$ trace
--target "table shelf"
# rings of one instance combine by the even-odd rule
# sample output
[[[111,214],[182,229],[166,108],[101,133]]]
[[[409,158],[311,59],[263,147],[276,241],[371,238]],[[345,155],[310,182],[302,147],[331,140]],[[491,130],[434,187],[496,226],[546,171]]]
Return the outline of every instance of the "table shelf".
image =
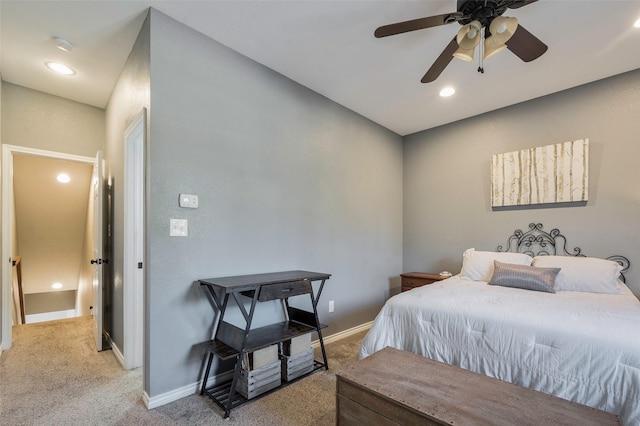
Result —
[[[199,344],[209,353],[212,353],[219,357],[220,359],[225,360],[233,359],[239,355],[239,351],[234,349],[217,339],[206,341]]]
[[[212,386],[203,390],[203,394],[206,395],[216,403],[221,409],[226,410],[229,405],[229,398],[232,398],[230,407],[233,409],[238,407],[250,401],[237,392],[231,392],[232,388],[232,380],[229,380],[217,385]],[[325,367],[324,363],[318,361],[314,361],[314,366],[313,370],[292,380],[282,383],[280,386],[276,388],[261,394],[251,399],[254,400],[270,394],[284,387],[294,383],[304,378]]]
[[[322,353],[323,362],[315,360],[311,371],[293,380],[285,382],[278,387],[258,396],[267,394],[307,376],[320,369],[329,369],[321,330],[328,326],[318,321],[317,306],[325,281],[332,275],[305,271],[287,271],[283,272],[207,279],[199,281],[209,292],[213,303],[220,311],[214,339],[200,343],[207,353],[207,365],[201,388],[201,394],[206,395],[224,410],[224,418],[228,417],[232,409],[246,402],[246,398],[236,392],[236,386],[242,367],[242,360],[245,354],[309,333],[316,332]],[[257,301],[280,300],[286,312],[286,320],[253,329],[251,325]],[[207,387],[208,378],[214,356],[222,360],[237,359],[232,380],[221,384]],[[224,317],[230,296],[234,299],[244,318],[246,324],[244,329],[224,321]],[[311,296],[312,312],[289,306],[289,297],[307,295]],[[251,297],[251,309],[247,312],[241,297]],[[321,281],[316,296],[310,283],[314,281]]]
[[[253,352],[259,349],[308,333],[317,331],[316,327],[294,321],[284,321],[251,330],[248,334],[244,352]],[[221,359],[226,360],[233,358],[241,352],[241,347],[234,347],[224,342],[220,338],[200,343],[208,352],[213,353]],[[245,333],[241,329],[229,324],[226,326],[233,329],[237,333]],[[320,324],[320,328],[327,328],[326,324]]]

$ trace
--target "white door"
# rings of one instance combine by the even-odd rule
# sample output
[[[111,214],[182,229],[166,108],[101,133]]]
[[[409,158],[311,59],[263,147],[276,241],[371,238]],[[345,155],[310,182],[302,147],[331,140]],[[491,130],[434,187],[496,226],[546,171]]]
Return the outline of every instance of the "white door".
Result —
[[[94,336],[96,347],[98,351],[102,351],[103,309],[102,291],[103,289],[102,269],[103,257],[103,231],[102,226],[104,179],[103,175],[102,154],[99,150],[96,156],[93,172],[92,182],[93,222],[93,254],[91,262],[93,266],[93,306],[92,313],[94,321]]]

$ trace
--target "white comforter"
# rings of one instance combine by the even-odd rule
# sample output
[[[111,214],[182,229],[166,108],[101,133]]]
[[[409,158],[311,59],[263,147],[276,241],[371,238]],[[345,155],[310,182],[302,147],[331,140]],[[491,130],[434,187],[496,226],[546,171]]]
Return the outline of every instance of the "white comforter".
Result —
[[[620,415],[626,425],[640,425],[640,303],[625,285],[617,295],[574,292],[545,293],[487,285],[455,276],[446,280],[399,294],[387,301],[362,343],[360,357],[365,357],[387,346],[416,353],[430,358]]]

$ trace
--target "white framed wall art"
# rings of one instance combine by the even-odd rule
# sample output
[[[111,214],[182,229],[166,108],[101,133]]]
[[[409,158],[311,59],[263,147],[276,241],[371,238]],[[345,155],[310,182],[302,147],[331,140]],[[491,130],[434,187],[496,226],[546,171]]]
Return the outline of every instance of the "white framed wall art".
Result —
[[[491,204],[493,208],[497,207],[518,206],[544,204],[586,202],[588,198],[588,173],[589,143],[588,139],[583,139],[506,153],[493,155],[491,169]]]

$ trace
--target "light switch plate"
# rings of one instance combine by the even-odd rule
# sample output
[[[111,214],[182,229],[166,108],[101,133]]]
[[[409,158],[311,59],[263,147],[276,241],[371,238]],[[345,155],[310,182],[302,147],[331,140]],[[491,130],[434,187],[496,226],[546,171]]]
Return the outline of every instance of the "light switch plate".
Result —
[[[170,236],[188,236],[188,219],[170,219]]]
[[[197,195],[189,194],[179,194],[179,206],[185,208],[198,208],[198,197]]]

